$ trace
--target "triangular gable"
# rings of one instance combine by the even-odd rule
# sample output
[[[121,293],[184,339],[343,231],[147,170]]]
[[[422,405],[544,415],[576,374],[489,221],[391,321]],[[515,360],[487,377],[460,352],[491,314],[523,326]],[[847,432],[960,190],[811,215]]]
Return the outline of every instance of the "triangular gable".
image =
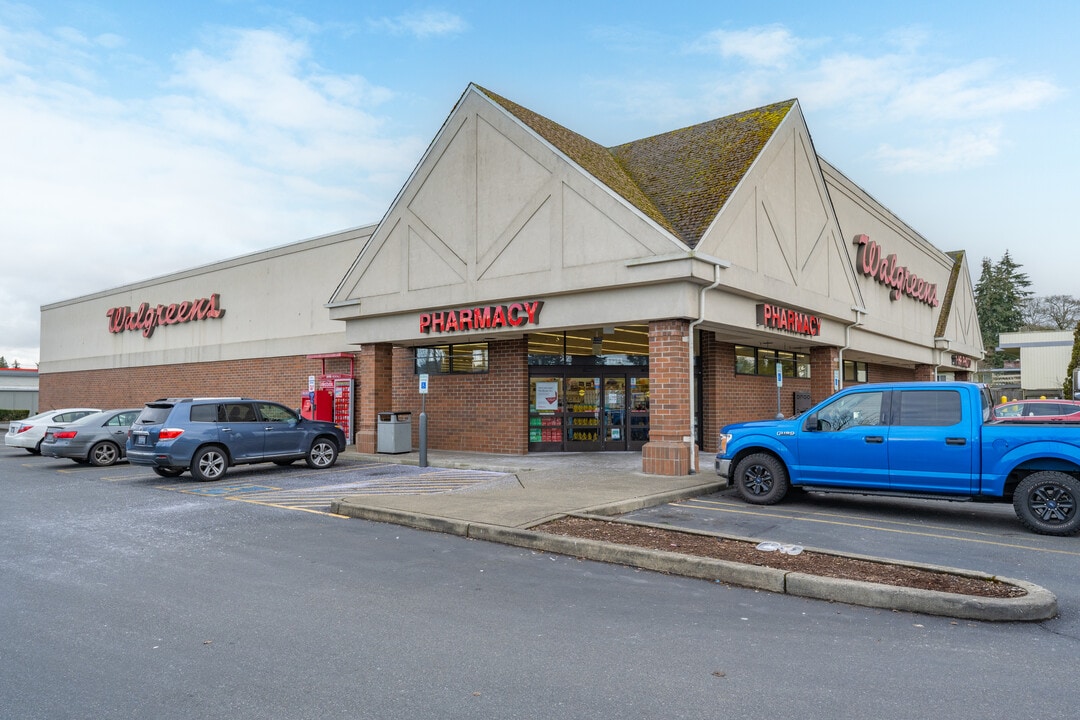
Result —
[[[979,360],[985,353],[970,274],[966,259],[966,253],[959,251],[946,254],[956,259],[948,286],[940,307],[936,337],[948,339],[951,350]]]
[[[364,304],[363,314],[386,313],[562,289],[586,289],[625,282],[626,261],[688,250],[649,213],[614,191],[504,106],[475,86],[470,85],[331,300],[332,307]],[[599,172],[623,173],[613,161]],[[595,154],[591,146],[578,152],[583,159]],[[587,265],[587,273],[573,271]]]
[[[794,103],[751,165],[744,173],[697,246],[698,251],[730,261],[731,267],[725,274],[725,284],[755,295],[771,296],[780,288],[789,295],[778,300],[817,307],[832,302],[834,312],[850,318],[852,307],[863,307],[863,301],[856,275],[833,209],[828,187],[798,104]],[[812,304],[802,293],[810,293],[817,296]]]

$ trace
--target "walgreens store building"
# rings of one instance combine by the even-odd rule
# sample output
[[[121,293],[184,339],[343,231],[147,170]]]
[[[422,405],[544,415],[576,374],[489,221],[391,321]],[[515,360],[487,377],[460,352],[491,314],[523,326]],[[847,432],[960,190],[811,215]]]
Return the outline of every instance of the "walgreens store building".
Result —
[[[358,451],[376,451],[379,413],[420,411],[423,378],[430,448],[510,454],[577,451],[640,451],[644,472],[682,475],[696,470],[692,444],[712,451],[722,424],[795,412],[848,384],[879,381],[966,378],[983,351],[965,254],[940,251],[816,154],[797,101],[787,101],[607,149],[482,87],[470,84],[380,223],[42,308],[41,407],[72,403],[116,407],[163,396],[229,394],[274,399],[298,407],[309,395],[347,421]]]

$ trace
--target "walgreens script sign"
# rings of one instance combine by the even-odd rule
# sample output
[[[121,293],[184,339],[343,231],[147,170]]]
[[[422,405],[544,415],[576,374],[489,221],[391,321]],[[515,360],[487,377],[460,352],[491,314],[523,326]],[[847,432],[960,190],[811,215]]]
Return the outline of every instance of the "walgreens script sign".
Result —
[[[172,325],[223,317],[226,311],[220,307],[219,294],[215,293],[208,298],[204,298],[153,307],[144,302],[135,310],[128,306],[110,308],[106,314],[109,319],[109,333],[117,333],[128,331],[140,331],[145,338],[150,338],[158,326]]]
[[[940,304],[937,295],[937,285],[929,282],[910,271],[908,267],[899,265],[896,254],[886,255],[881,246],[863,233],[855,237],[854,242],[859,246],[857,251],[856,270],[866,276],[871,277],[879,283],[891,288],[890,298],[895,301],[903,294],[936,308]]]

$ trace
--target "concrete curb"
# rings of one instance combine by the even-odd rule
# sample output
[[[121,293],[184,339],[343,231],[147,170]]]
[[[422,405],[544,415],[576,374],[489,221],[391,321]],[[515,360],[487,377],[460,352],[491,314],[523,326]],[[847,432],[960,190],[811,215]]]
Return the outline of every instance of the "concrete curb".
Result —
[[[902,562],[862,555],[843,555],[872,561],[1001,582],[1023,588],[1028,594],[1018,598],[988,598],[807,575],[790,571],[578,538],[555,535],[522,529],[450,519],[398,510],[368,507],[336,500],[332,505],[332,512],[346,516],[389,523],[603,562],[613,563],[676,575],[715,581],[801,597],[871,607],[966,619],[990,621],[1042,621],[1058,615],[1057,598],[1046,589],[1028,582],[948,567]],[[697,532],[714,537],[729,537],[713,533]],[[673,528],[643,523],[634,523],[654,527]],[[813,551],[841,555],[821,550]]]
[[[581,512],[602,516],[609,516],[618,515],[649,507],[673,502],[703,495],[712,494],[728,487],[727,480],[721,482],[711,481],[692,487],[676,489],[661,493],[657,493],[630,498],[590,507]]]

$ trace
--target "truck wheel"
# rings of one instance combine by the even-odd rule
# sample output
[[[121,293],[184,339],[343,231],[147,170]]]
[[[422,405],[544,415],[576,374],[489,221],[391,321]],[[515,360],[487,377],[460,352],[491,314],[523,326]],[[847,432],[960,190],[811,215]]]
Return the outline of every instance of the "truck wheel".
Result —
[[[1021,523],[1036,533],[1057,536],[1069,536],[1080,532],[1080,481],[1064,472],[1044,471],[1031,474],[1019,483],[1013,495],[1014,510]]]
[[[220,447],[210,446],[197,451],[192,459],[190,471],[194,479],[205,482],[219,480],[225,475],[228,465],[228,459]]]
[[[751,504],[766,505],[775,504],[784,498],[789,488],[788,474],[783,464],[774,456],[763,453],[757,453],[748,456],[739,461],[734,473],[734,481],[737,492],[744,501]]]
[[[318,469],[328,468],[332,466],[336,463],[338,452],[337,446],[335,442],[326,438],[318,438],[313,443],[305,459],[308,467]]]

